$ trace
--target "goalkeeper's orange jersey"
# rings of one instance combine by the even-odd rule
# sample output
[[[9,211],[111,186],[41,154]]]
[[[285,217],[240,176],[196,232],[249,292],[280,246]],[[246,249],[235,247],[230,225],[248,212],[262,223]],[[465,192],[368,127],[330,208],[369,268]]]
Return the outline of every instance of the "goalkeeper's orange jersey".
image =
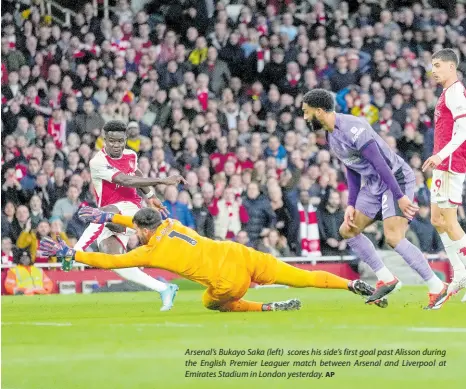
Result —
[[[120,255],[112,255],[100,253],[89,253],[77,252],[75,257],[76,261],[96,267],[107,268],[116,268],[138,266],[160,268],[177,274],[206,286],[215,286],[215,281],[227,273],[231,274],[247,272],[252,279],[256,278],[267,282],[271,282],[271,276],[266,275],[273,266],[265,262],[263,257],[269,257],[268,254],[261,253],[237,243],[226,241],[215,241],[201,236],[195,231],[172,219],[167,219],[159,226],[147,245],[138,248],[128,253]],[[133,228],[132,217],[127,216],[115,215],[112,221]]]

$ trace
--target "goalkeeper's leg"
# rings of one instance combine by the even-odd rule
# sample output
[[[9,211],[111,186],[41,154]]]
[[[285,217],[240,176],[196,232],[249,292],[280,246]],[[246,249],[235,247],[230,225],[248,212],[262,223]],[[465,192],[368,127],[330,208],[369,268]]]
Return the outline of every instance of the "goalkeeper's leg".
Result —
[[[281,261],[277,261],[276,276],[274,283],[299,288],[310,287],[336,289],[343,289],[350,290],[351,281],[328,272],[324,271],[308,271],[290,265]]]
[[[295,299],[285,301],[268,303],[249,301],[242,298],[249,288],[251,282],[251,278],[245,270],[244,274],[236,273],[235,277],[221,278],[215,282],[216,287],[211,287],[206,290],[203,295],[203,304],[206,308],[223,312],[273,311],[280,310],[296,310],[300,309],[301,304],[299,300]]]

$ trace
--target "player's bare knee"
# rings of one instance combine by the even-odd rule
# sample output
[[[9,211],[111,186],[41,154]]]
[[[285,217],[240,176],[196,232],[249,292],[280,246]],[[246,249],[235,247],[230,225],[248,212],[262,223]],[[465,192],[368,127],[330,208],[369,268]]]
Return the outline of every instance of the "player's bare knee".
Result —
[[[357,228],[351,227],[345,224],[342,224],[339,229],[339,232],[343,239],[349,239],[354,237],[360,233],[361,231]]]
[[[440,232],[444,232],[445,226],[445,224],[442,216],[440,215],[433,215],[432,213],[431,218],[431,223],[436,230]]]
[[[393,248],[395,248],[404,237],[405,236],[398,231],[394,230],[388,230],[390,231],[385,231],[385,240],[388,245]]]

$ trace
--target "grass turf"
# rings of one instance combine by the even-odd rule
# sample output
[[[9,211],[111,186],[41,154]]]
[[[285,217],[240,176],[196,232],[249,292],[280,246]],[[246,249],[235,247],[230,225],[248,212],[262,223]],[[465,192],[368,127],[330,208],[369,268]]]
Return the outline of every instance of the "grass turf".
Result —
[[[391,298],[389,308],[383,309],[364,305],[363,301],[348,292],[327,290],[260,289],[250,291],[246,297],[251,300],[268,301],[300,297],[304,306],[299,312],[223,313],[208,311],[200,303],[201,289],[190,289],[185,282],[172,311],[161,313],[159,300],[153,292],[62,296],[2,297],[2,389],[67,389],[206,388],[239,388],[242,384],[258,388],[356,388],[360,386],[399,389],[462,388],[465,382],[466,306],[457,298],[449,302],[440,311],[425,311],[420,308],[427,301],[424,289],[406,287]],[[325,360],[330,361],[361,359],[353,356],[247,357],[184,356],[187,349],[231,348],[240,350],[278,348],[286,350],[335,349],[437,349],[447,350],[446,357],[434,356],[366,356],[364,360],[425,360],[447,360],[446,367],[292,367],[293,361]],[[333,378],[232,378],[184,378],[185,371],[218,371],[309,372],[335,372]],[[219,367],[215,368],[199,367],[200,359],[254,360],[292,361],[288,367]],[[187,358],[198,361],[198,367],[185,367]]]

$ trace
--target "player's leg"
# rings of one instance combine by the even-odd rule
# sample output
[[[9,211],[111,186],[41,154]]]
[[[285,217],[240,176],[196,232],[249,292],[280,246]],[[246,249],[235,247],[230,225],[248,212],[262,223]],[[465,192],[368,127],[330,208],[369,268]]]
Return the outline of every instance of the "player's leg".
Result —
[[[459,223],[457,217],[457,206],[448,202],[442,203],[431,203],[431,222],[436,229],[440,236],[446,252],[448,255],[450,262],[455,273],[461,273],[465,272],[465,265],[460,257],[464,257],[462,249],[466,248],[466,235]]]
[[[161,311],[166,311],[171,309],[178,290],[178,286],[174,284],[167,284],[157,280],[147,274],[137,267],[128,267],[130,268],[113,269],[119,276],[127,280],[143,286],[151,290],[159,292],[162,302]],[[107,223],[104,231],[97,240],[99,247],[99,251],[110,254],[118,254],[126,252],[126,248],[128,243],[130,233],[127,228],[113,223]],[[116,204],[106,206],[100,209],[110,212],[119,213],[125,215],[134,215],[139,209],[134,203],[124,201]]]
[[[340,235],[347,240],[348,245],[356,255],[372,269],[379,281],[389,284],[396,279],[391,272],[385,265],[373,244],[362,232],[377,219],[380,218],[381,205],[379,199],[370,193],[366,188],[362,188],[358,196],[356,204],[356,209],[354,223],[356,227],[352,227],[344,224],[340,227]]]
[[[157,280],[147,274],[138,267],[130,267],[128,268],[112,269],[116,274],[125,279],[145,287],[151,290],[159,292],[161,297],[162,303],[161,311],[167,311],[172,308],[175,297],[178,290],[178,286],[174,284],[167,284]],[[111,235],[100,241],[99,242],[99,252],[116,255],[125,253],[126,251],[127,236],[122,234],[118,234],[116,235]]]
[[[464,175],[454,174],[434,169],[432,182],[431,215],[431,222],[438,232],[442,241],[452,267],[454,272],[453,279],[448,289],[449,294],[453,294],[457,292],[462,288],[466,287],[466,235],[459,223],[457,217],[457,205],[461,204]]]
[[[104,229],[105,226],[102,224],[98,224],[90,223],[74,246],[74,250],[79,251],[85,251],[100,235]]]
[[[384,233],[387,244],[395,250],[406,262],[426,283],[429,289],[429,308],[434,301],[440,298],[443,299],[447,296],[447,285],[442,282],[434,273],[420,249],[407,240],[405,236],[408,228],[408,221],[403,215],[394,196],[391,191],[386,191],[383,196],[383,202],[382,213],[384,221]],[[403,192],[412,200],[414,197],[414,182],[411,181],[400,185]],[[377,289],[376,293],[368,300],[369,303],[386,293],[386,287],[383,286]]]

